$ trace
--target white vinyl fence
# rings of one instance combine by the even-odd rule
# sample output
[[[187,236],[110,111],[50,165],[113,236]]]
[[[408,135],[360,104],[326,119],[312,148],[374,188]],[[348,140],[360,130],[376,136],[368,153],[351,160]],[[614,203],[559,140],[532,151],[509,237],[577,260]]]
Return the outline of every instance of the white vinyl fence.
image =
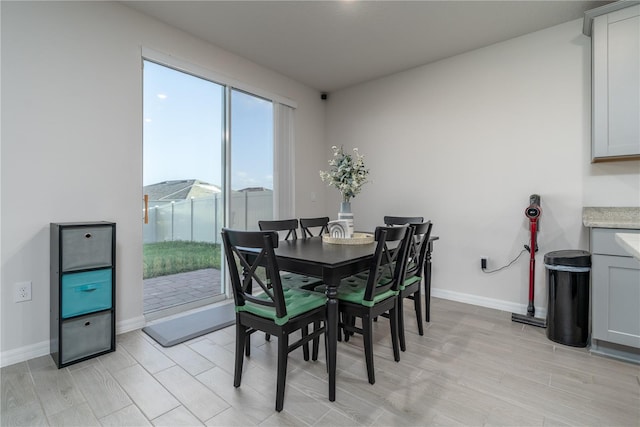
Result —
[[[172,202],[160,201],[149,201],[149,223],[143,225],[143,233],[144,243],[151,243],[167,241],[192,241],[214,243],[220,243],[220,233],[223,226],[223,205],[221,193],[209,197],[195,198],[188,200]],[[249,192],[234,192],[231,199],[230,228],[246,230],[258,230],[258,220],[273,219],[273,191],[251,191]]]

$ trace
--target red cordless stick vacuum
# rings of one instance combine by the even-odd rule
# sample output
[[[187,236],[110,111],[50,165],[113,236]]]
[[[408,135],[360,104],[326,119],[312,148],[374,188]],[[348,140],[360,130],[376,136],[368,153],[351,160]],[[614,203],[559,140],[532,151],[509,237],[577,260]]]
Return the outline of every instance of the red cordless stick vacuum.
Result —
[[[527,324],[538,327],[546,328],[546,319],[535,318],[534,296],[535,270],[535,254],[538,250],[537,243],[537,233],[538,219],[541,215],[540,200],[540,195],[535,194],[530,196],[530,204],[525,210],[525,214],[530,222],[530,245],[523,246],[530,252],[529,283],[529,297],[527,311],[527,315],[512,313],[512,321]]]

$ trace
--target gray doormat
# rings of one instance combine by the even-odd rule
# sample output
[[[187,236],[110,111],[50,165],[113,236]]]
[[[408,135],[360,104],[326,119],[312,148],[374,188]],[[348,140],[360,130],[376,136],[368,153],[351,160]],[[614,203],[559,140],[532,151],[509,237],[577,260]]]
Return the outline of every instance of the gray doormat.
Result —
[[[214,307],[190,314],[161,322],[141,329],[144,332],[164,347],[169,347],[234,324],[235,322],[235,312],[233,303],[229,303]]]

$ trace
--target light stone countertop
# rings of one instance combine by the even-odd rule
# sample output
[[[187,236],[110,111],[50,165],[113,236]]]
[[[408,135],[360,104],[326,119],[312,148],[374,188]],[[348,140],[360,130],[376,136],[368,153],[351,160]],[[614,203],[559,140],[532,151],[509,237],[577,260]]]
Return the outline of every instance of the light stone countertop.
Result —
[[[611,228],[634,229],[640,229],[640,207],[583,207],[583,224],[587,227]]]

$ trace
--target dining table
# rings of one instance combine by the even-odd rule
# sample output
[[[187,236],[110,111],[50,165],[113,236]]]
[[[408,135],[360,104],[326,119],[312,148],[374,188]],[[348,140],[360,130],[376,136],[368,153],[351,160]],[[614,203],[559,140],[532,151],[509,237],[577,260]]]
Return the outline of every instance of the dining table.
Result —
[[[280,270],[321,278],[326,285],[327,307],[327,323],[326,327],[327,343],[327,362],[329,390],[329,401],[335,401],[336,391],[336,362],[338,335],[338,304],[337,293],[341,280],[354,274],[365,271],[369,268],[375,249],[375,243],[359,244],[338,244],[324,242],[321,236],[308,238],[280,241],[275,251]],[[433,241],[438,240],[438,236],[431,236],[429,244],[429,248],[424,268],[425,276],[425,289],[426,321],[429,321],[429,309],[430,293],[431,273],[431,251]]]

